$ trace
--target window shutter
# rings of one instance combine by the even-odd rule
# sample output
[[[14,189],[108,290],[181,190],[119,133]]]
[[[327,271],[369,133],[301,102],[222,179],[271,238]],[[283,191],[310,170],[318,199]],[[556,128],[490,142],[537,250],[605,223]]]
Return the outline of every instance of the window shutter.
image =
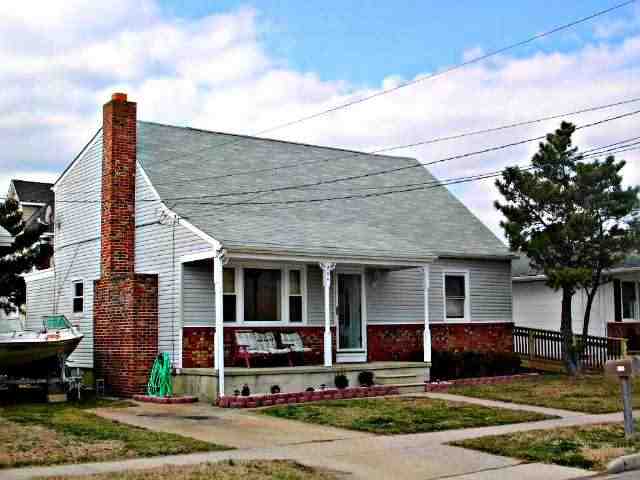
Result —
[[[618,322],[622,321],[621,304],[621,283],[619,279],[614,279],[613,283],[614,293],[614,321]]]

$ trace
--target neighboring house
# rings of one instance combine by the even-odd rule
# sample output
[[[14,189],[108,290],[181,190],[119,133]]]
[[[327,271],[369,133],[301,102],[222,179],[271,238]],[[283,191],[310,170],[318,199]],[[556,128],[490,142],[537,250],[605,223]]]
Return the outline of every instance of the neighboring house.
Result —
[[[55,269],[27,275],[28,323],[37,324],[42,315],[54,312],[66,314],[86,335],[73,357],[75,363],[96,373],[114,394],[128,395],[142,391],[157,352],[169,352],[176,369],[217,367],[217,374],[234,361],[234,332],[245,329],[279,332],[297,332],[313,351],[306,362],[328,366],[350,363],[416,361],[428,369],[432,349],[443,350],[512,351],[511,252],[446,188],[428,188],[411,192],[328,201],[321,198],[385,191],[392,185],[434,181],[434,177],[414,159],[374,155],[283,141],[242,136],[136,121],[136,103],[128,102],[125,94],[115,94],[103,111],[103,125],[53,186],[56,196]],[[330,181],[344,176],[361,176],[348,181],[289,190],[286,186]],[[405,167],[390,175],[371,175],[381,169]],[[259,202],[253,205],[233,205],[238,202]]]
[[[25,224],[25,231],[29,231],[44,227],[44,230],[40,238],[44,241],[53,242],[55,195],[52,189],[53,185],[52,183],[35,182],[26,180],[12,179],[10,183],[7,197],[16,200],[19,204],[22,211]],[[45,258],[37,268],[42,270],[50,267],[50,258]]]
[[[605,273],[610,281],[600,286],[592,306],[589,328],[590,335],[629,338],[629,349],[640,351],[640,257],[630,254],[619,267]],[[515,325],[559,331],[561,314],[561,291],[555,291],[546,285],[546,276],[532,269],[525,255],[513,261],[513,313]],[[587,299],[584,291],[578,291],[573,298],[572,305],[573,331],[582,334],[583,318]]]

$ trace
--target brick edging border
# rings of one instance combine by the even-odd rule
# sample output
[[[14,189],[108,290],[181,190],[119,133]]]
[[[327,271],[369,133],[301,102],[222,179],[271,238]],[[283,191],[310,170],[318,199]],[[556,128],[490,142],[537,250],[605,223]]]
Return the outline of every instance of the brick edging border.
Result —
[[[355,387],[343,389],[330,389],[308,392],[283,393],[267,395],[259,395],[246,397],[230,396],[224,396],[219,398],[216,403],[218,407],[225,408],[252,408],[288,404],[304,403],[325,400],[330,400],[373,397],[392,395],[400,394],[396,386],[373,386],[371,387]]]
[[[134,400],[142,402],[164,404],[177,404],[194,403],[198,401],[198,398],[193,396],[162,397],[157,397],[146,395],[134,395],[133,398]]]
[[[441,382],[425,383],[425,392],[446,392],[450,388],[456,386],[486,385],[495,384],[503,384],[512,382],[518,380],[538,377],[539,373],[527,373],[523,374],[519,374],[500,376],[459,379]]]

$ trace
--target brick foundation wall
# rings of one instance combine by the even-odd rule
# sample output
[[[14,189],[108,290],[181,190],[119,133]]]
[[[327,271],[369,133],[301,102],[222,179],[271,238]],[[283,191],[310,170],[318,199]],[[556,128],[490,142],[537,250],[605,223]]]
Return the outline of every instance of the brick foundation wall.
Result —
[[[453,351],[465,351],[507,353],[513,352],[513,323],[441,324],[431,324],[432,350]]]
[[[624,338],[628,340],[627,347],[629,351],[640,351],[640,322],[609,322],[607,325],[607,336],[614,338]]]
[[[129,274],[125,276],[115,276],[95,281],[94,312],[94,366],[96,378],[104,378],[106,391],[110,394],[120,396],[130,396],[144,392],[151,368],[158,351],[158,275]]]
[[[423,361],[424,356],[423,351],[423,341],[424,325],[416,324],[408,324],[404,325],[367,325],[367,345],[368,355],[367,359],[369,362],[378,361]]]
[[[236,347],[234,331],[239,330],[248,330],[260,332],[298,332],[302,338],[305,346],[311,348],[310,352],[294,357],[294,365],[317,365],[323,363],[324,339],[324,327],[253,327],[247,325],[242,327],[230,326],[224,328],[225,359],[225,365],[246,366],[241,362],[234,362],[234,352]],[[212,368],[214,364],[214,339],[215,327],[183,327],[183,368]],[[258,358],[255,362],[255,366],[288,365],[287,356],[276,356],[271,359]],[[332,327],[333,341],[333,352],[334,362],[336,349],[335,338],[335,329]]]
[[[436,350],[491,352],[509,353],[513,351],[513,325],[508,323],[484,323],[482,324],[431,324],[432,348]],[[423,361],[423,336],[424,326],[419,324],[407,324],[403,325],[367,325],[368,361]],[[323,343],[324,327],[252,327],[248,325],[241,327],[224,327],[225,364],[232,365],[235,345],[235,330],[286,332],[296,331],[300,334],[305,345],[313,349],[311,353],[305,354],[304,364],[323,364]],[[183,332],[183,368],[213,368],[214,338],[214,327],[184,327]],[[286,357],[272,359],[275,364],[287,364]],[[332,328],[334,362],[336,349],[334,328]],[[264,359],[258,359],[255,365],[266,366]],[[301,358],[296,358],[295,365],[302,364]]]

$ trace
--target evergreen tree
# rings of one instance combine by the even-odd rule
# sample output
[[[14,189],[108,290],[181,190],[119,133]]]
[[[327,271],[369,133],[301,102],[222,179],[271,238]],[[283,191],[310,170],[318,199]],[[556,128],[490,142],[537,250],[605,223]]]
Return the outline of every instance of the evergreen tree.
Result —
[[[42,234],[47,230],[47,226],[43,224],[36,224],[26,230],[22,211],[18,203],[12,199],[0,203],[0,225],[12,235],[14,239],[9,251],[0,257],[0,308],[9,313],[26,303],[26,286],[21,274],[31,271],[35,267],[42,267],[53,252],[49,242],[41,240]]]
[[[571,302],[573,295],[581,289],[585,291],[587,303],[583,320],[583,334],[587,335],[592,303],[599,286],[608,280],[605,275],[607,270],[621,264],[625,257],[639,247],[640,229],[634,213],[638,207],[638,187],[623,188],[621,171],[626,162],[617,160],[611,155],[602,160],[586,161],[571,141],[576,126],[563,121],[560,128],[546,138],[532,159],[532,170],[524,170],[517,167],[507,168],[496,185],[504,198],[504,203],[496,202],[495,206],[506,218],[501,224],[512,249],[527,255],[533,268],[545,273],[548,287],[562,291],[560,328],[563,338],[563,357],[568,372],[574,374],[578,371],[583,345],[574,346],[573,338]]]

